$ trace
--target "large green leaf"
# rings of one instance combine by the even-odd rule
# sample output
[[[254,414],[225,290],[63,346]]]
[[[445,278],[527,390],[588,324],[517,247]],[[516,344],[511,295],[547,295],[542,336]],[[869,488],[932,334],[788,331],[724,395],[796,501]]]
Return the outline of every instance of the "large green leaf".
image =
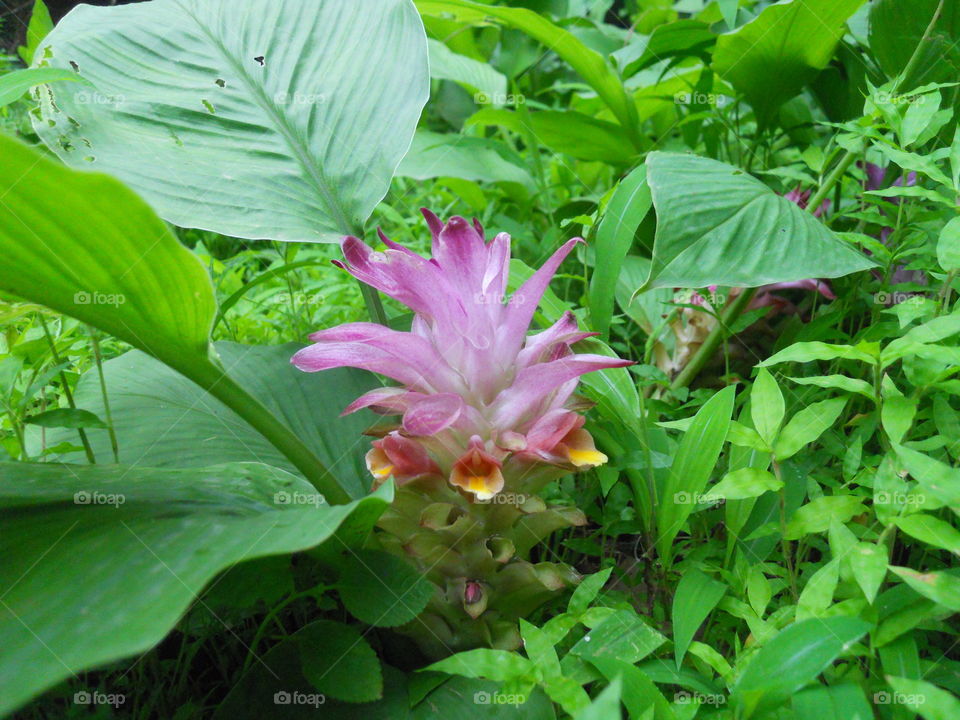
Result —
[[[105,170],[127,182],[155,206],[161,216],[181,226],[206,228],[237,237],[303,241],[333,241],[360,228],[387,190],[395,168],[406,151],[428,93],[427,47],[421,22],[410,0],[370,0],[306,2],[287,0],[156,0],[146,3],[105,8],[81,6],[70,12],[45,39],[37,58],[50,48],[49,65],[68,69],[76,63],[80,75],[97,86],[95,93],[61,85],[41,94],[43,115],[34,121],[37,133],[66,163]]]
[[[210,352],[209,337],[216,309],[212,285],[200,259],[179,244],[171,231],[137,195],[110,176],[75,171],[51,161],[10,138],[0,137],[0,152],[5,170],[0,176],[0,289],[72,316],[108,332],[161,360],[215,395],[255,427],[333,502],[346,502],[349,497],[297,436],[231,379]]]
[[[747,97],[761,121],[769,121],[781,104],[795,95],[829,63],[835,48],[845,31],[845,22],[866,0],[790,0],[769,5],[753,20],[735,31],[719,37],[714,55],[713,68]]]
[[[214,288],[200,260],[184,247],[145,202],[118,181],[105,175],[76,172],[49,160],[15,140],[0,135],[0,153],[4,167],[0,184],[0,289],[47,306],[96,326],[180,369],[208,360],[208,337],[215,312]]]
[[[722,162],[687,154],[655,152],[647,156],[647,176],[657,214],[657,224],[651,272],[643,288],[670,287],[700,288],[713,284],[750,287],[776,282],[818,277],[836,277],[872,267],[875,263],[841,240],[816,219],[745,172]]]
[[[28,68],[7,73],[0,78],[0,107],[7,105],[15,101],[25,94],[29,89],[37,85],[63,81],[83,81],[82,77],[71,71],[58,68]]]
[[[739,713],[738,717],[748,718],[760,711],[772,709],[786,701],[795,693],[812,681],[871,627],[861,619],[849,617],[828,618],[812,618],[792,624],[779,633],[756,653],[732,688],[732,702]]]
[[[904,70],[917,47],[941,0],[875,0],[871,3],[869,34],[870,48],[884,72],[892,79]],[[902,90],[910,90],[927,83],[955,81],[960,70],[960,4],[954,0],[947,0],[931,35],[920,50],[920,57],[910,77],[903,79]]]
[[[310,484],[279,469],[252,463],[179,471],[110,466],[80,466],[18,463],[0,465],[0,541],[2,602],[0,606],[0,714],[7,713],[51,685],[74,673],[144,651],[161,640],[212,577],[230,565],[252,558],[307,549],[325,541],[357,507],[375,505],[385,508],[392,495],[391,487],[351,505],[333,506],[308,501],[317,494]]]
[[[147,467],[188,468],[226,462],[257,461],[295,472],[294,466],[236,413],[180,375],[140,352],[133,351],[105,362],[104,369],[112,418],[118,439],[120,463]],[[367,410],[341,418],[338,413],[355,398],[376,385],[370,373],[347,369],[335,369],[312,375],[301,372],[290,364],[290,357],[301,347],[294,343],[278,346],[246,346],[222,341],[215,346],[229,375],[289,428],[324,463],[352,498],[364,495],[371,483],[362,458],[369,446],[362,433],[375,419]],[[75,394],[76,404],[102,418],[106,416],[97,373],[93,370],[82,377]],[[107,430],[86,430],[98,462],[113,460]],[[45,446],[53,446],[64,441],[76,442],[76,431],[59,429],[46,431]],[[31,431],[29,449],[32,455],[40,454],[39,431]]]

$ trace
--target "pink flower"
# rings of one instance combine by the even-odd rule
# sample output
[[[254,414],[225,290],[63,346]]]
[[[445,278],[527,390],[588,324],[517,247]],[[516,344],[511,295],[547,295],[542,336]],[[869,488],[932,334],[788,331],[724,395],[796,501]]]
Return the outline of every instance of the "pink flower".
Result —
[[[402,415],[400,427],[375,444],[367,458],[371,472],[381,480],[392,474],[399,483],[422,475],[439,474],[471,496],[482,501],[531,477],[544,477],[534,466],[543,466],[566,472],[603,463],[607,457],[597,451],[570,399],[581,375],[595,370],[625,366],[633,363],[600,355],[575,354],[571,345],[594,334],[580,331],[572,313],[566,313],[549,329],[527,336],[535,310],[556,269],[582,239],[576,237],[563,245],[510,298],[506,297],[511,237],[503,232],[487,242],[480,225],[455,216],[444,225],[432,212],[422,210],[433,235],[431,260],[381,236],[387,250],[375,251],[356,237],[346,237],[341,245],[346,262],[335,262],[354,276],[408,306],[415,312],[410,333],[398,331],[376,324],[357,322],[311,334],[314,344],[296,353],[291,362],[308,373],[346,365],[369,370],[396,380],[401,387],[384,387],[365,394],[349,405],[346,414],[367,406],[382,413]]]

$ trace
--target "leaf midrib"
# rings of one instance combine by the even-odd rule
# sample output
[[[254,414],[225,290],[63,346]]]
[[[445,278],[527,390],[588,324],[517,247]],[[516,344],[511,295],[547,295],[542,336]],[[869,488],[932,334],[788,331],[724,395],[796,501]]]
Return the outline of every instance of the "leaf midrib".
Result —
[[[240,78],[249,91],[253,100],[267,115],[269,120],[273,120],[277,130],[292,152],[294,158],[319,193],[326,208],[335,221],[339,230],[346,235],[356,232],[332,189],[332,185],[320,169],[312,161],[308,148],[298,141],[297,135],[273,102],[270,101],[261,85],[257,83],[234,57],[220,39],[189,9],[179,0],[175,0],[178,7],[188,16],[193,19],[197,26]]]

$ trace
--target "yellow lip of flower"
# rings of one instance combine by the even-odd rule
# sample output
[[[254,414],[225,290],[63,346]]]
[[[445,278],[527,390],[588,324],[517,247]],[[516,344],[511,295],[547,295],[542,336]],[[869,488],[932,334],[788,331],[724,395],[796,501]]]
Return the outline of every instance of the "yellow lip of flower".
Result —
[[[379,448],[373,448],[367,453],[365,458],[367,467],[369,471],[376,479],[381,480],[390,476],[394,469],[394,466],[389,459],[384,451]]]
[[[609,457],[596,449],[592,436],[586,431],[582,429],[577,429],[568,434],[563,443],[566,450],[566,454],[571,463],[578,468],[599,466],[607,462]]]
[[[450,483],[472,494],[479,500],[488,500],[501,491],[504,485],[504,479],[500,469],[499,462],[475,445],[453,466],[450,476]]]

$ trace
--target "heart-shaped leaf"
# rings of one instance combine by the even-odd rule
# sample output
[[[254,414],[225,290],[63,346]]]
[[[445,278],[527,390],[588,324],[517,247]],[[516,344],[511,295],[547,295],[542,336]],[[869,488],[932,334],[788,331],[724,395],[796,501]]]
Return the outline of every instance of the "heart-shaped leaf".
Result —
[[[783,281],[836,277],[872,267],[876,264],[839,238],[813,217],[742,170],[718,161],[687,154],[655,152],[647,156],[647,177],[657,215],[657,223],[651,271],[643,289],[662,287],[702,288],[712,284],[748,287]]]
[[[95,92],[61,85],[41,93],[42,113],[34,125],[44,142],[68,164],[96,168],[116,175],[142,194],[164,218],[184,227],[199,227],[238,237],[301,241],[332,241],[359,229],[385,194],[395,169],[409,145],[429,88],[426,39],[420,19],[410,0],[317,0],[156,0],[152,2],[104,8],[81,5],[69,13],[46,38],[37,55],[52,67],[71,68],[97,87]]]

